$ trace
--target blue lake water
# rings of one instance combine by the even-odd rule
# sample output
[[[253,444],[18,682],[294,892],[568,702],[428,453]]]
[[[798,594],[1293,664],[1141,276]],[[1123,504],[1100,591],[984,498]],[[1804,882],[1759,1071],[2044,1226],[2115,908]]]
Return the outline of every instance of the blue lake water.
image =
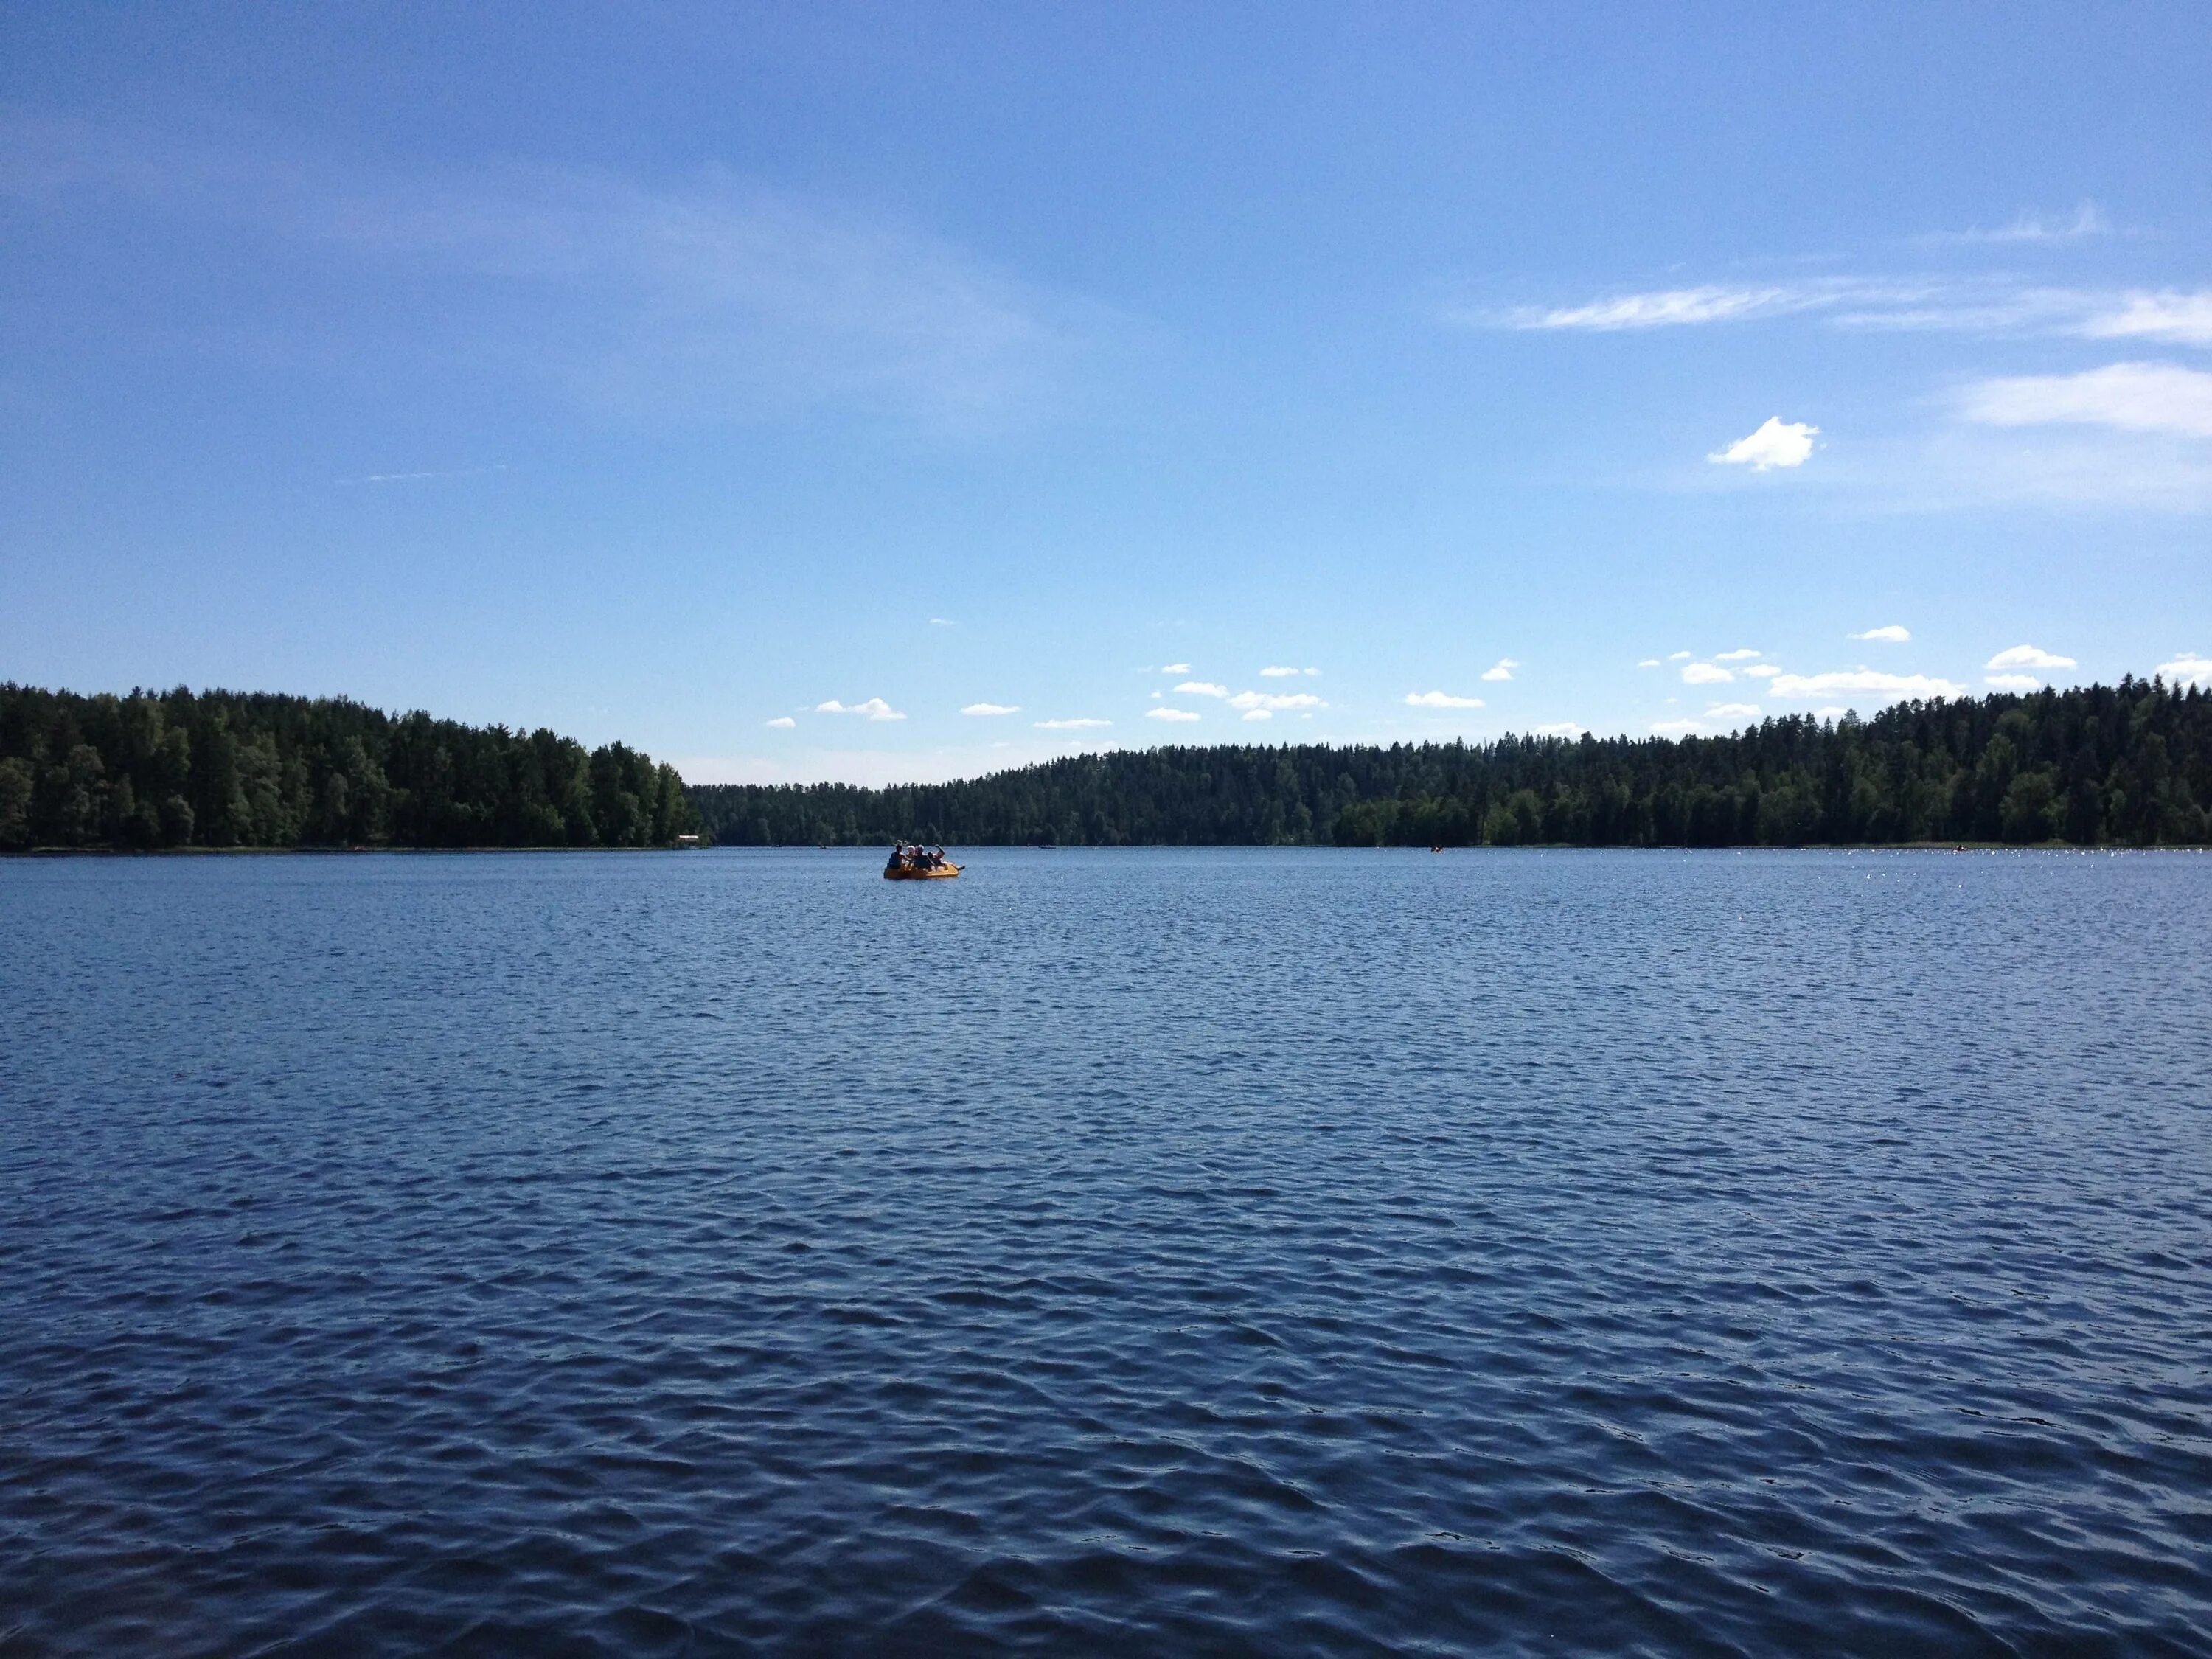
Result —
[[[0,1653],[611,1653],[2197,1652],[2212,1643],[2212,858],[2183,855],[977,850],[958,883],[886,884],[873,852],[28,860],[0,864]]]

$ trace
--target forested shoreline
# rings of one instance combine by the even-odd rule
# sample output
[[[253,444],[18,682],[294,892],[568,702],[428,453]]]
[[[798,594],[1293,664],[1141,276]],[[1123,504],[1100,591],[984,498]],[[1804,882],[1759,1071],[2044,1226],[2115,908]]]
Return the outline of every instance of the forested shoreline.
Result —
[[[696,816],[677,771],[618,743],[592,750],[550,731],[470,726],[417,712],[396,716],[346,700],[215,690],[84,696],[0,684],[0,849],[568,847],[636,848],[667,845],[696,827]]]
[[[1869,719],[1774,718],[1729,737],[1667,738],[1508,737],[1491,744],[1170,747],[1077,757],[948,784],[868,789],[848,786],[695,786],[689,791],[709,836],[721,845],[873,844],[904,838],[951,844],[1791,846],[1965,842],[2145,846],[2212,842],[2212,693],[2127,678],[2118,684],[1897,705]]]

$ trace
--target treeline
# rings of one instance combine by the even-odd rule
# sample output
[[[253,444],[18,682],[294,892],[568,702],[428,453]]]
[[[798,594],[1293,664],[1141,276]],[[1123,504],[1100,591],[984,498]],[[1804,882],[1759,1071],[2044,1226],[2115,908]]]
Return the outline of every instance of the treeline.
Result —
[[[1733,736],[1674,739],[1509,738],[1488,744],[1164,748],[1073,757],[951,784],[893,787],[712,786],[690,791],[708,832],[720,844],[884,844],[899,837],[946,843],[1710,846],[1851,844],[1965,841],[2147,846],[2212,842],[2212,694],[2129,678],[2117,685],[1896,705],[1869,720],[1779,717]]]
[[[696,828],[696,815],[676,770],[617,743],[591,750],[551,732],[471,727],[418,712],[395,717],[349,701],[211,690],[87,696],[0,684],[0,848],[368,846],[416,848],[662,846]]]

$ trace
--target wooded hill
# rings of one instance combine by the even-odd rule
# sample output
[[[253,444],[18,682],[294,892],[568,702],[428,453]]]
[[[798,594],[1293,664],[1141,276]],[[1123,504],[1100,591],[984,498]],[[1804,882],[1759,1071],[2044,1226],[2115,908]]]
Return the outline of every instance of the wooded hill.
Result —
[[[497,846],[639,847],[665,845],[694,827],[694,813],[676,771],[617,743],[591,750],[551,732],[471,727],[417,712],[395,717],[349,701],[212,690],[87,696],[0,684],[0,848],[365,846],[453,848]]]
[[[1733,736],[1671,739],[1513,738],[1486,744],[1172,747],[1073,757],[950,784],[892,787],[711,786],[689,791],[708,832],[720,844],[884,844],[899,838],[963,844],[1564,844],[1593,846],[1817,845],[1974,841],[2147,846],[2212,842],[2212,694],[2127,678],[2116,686],[1901,704],[1866,720],[1775,718]]]

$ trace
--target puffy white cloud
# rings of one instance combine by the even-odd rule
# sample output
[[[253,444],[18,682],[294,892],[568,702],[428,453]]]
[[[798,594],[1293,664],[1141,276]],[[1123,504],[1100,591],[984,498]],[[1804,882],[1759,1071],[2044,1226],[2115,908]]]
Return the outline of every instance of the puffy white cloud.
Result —
[[[1292,666],[1272,665],[1262,668],[1260,672],[1261,678],[1279,678],[1302,676],[1315,677],[1322,672],[1317,667],[1308,666],[1302,669]]]
[[[1686,660],[1692,658],[1694,653],[1686,650],[1682,650],[1669,654],[1668,660],[1672,661],[1680,661]]]
[[[1650,728],[1652,734],[1665,736],[1682,736],[1700,733],[1705,730],[1702,721],[1688,719],[1678,719],[1670,720],[1655,722]]]
[[[872,697],[860,703],[847,705],[833,698],[816,705],[816,712],[836,714],[857,714],[872,721],[902,720],[907,718],[905,714],[894,708],[880,697]]]
[[[1874,628],[1846,636],[1856,641],[1893,642],[1907,642],[1912,638],[1908,629],[1901,625],[1891,624]]]
[[[1512,671],[1522,665],[1516,660],[1507,658],[1501,658],[1498,662],[1479,676],[1483,681],[1494,682],[1510,681],[1513,677]]]
[[[1316,695],[1307,693],[1270,694],[1245,690],[1227,699],[1231,708],[1244,710],[1258,709],[1285,710],[1322,708],[1328,705]]]
[[[1048,720],[1033,722],[1034,728],[1047,730],[1074,730],[1102,728],[1110,726],[1112,722],[1109,720],[1095,718],[1080,717],[1077,718]]]
[[[1762,654],[1759,651],[1747,647],[1736,649],[1716,654],[1715,660],[1720,662],[1741,661],[1757,658]]]
[[[1575,721],[1562,721],[1540,725],[1531,728],[1531,735],[1552,737],[1579,737],[1589,729],[1586,726]]]
[[[1655,658],[1640,660],[1637,665],[1639,668],[1656,668],[1662,665],[1661,659]]]
[[[1762,711],[1759,705],[1737,702],[1711,705],[1707,711],[1707,718],[1725,720],[1756,720],[1761,717]]]
[[[1958,683],[1924,675],[1899,675],[1862,668],[1810,675],[1780,674],[1769,682],[1768,691],[1778,697],[1812,699],[1838,696],[1858,695],[1887,700],[1907,698],[1954,698],[1965,696],[1967,689]]]
[[[796,725],[795,720],[788,715],[772,719],[765,722],[766,726],[775,729],[793,729]]]
[[[1146,710],[1146,717],[1169,722],[1189,722],[1197,720],[1201,717],[1196,713],[1164,705]]]
[[[2179,688],[2194,686],[2212,691],[2212,659],[2191,652],[2184,652],[2172,660],[2159,665],[2155,672],[2171,687]]]
[[[1018,705],[1002,705],[984,702],[963,706],[960,711],[962,714],[969,716],[1000,716],[1020,712]]]
[[[2118,308],[2091,318],[2081,331],[2092,337],[2145,337],[2195,345],[2212,345],[2212,291],[2184,292],[2130,293]]]
[[[2212,437],[2212,374],[2170,364],[2126,362],[2076,374],[1990,378],[1966,389],[1960,406],[1966,420],[2007,427],[2060,423],[2103,425],[2125,430]]]
[[[1261,721],[1271,720],[1273,717],[1273,710],[1264,708],[1255,708],[1246,711],[1242,717],[1244,721]]]
[[[1747,465],[1758,471],[1802,465],[1811,454],[1819,428],[1804,422],[1783,422],[1778,416],[1771,416],[1753,433],[1707,456],[1710,462],[1728,465]]]
[[[1480,698],[1453,696],[1440,690],[1431,690],[1427,692],[1407,694],[1403,701],[1408,706],[1431,708],[1475,708],[1486,706]]]
[[[1731,683],[1735,678],[1734,672],[1714,664],[1692,661],[1681,670],[1681,680],[1687,684],[1707,684]]]
[[[2075,667],[2076,664],[2074,659],[2056,654],[2032,645],[2024,644],[2000,651],[1985,664],[1985,668],[1993,671],[2029,668],[2047,670]]]
[[[1192,671],[1188,663],[1176,663],[1164,665],[1158,672],[1166,675],[1187,675]]]
[[[1747,676],[1757,678],[1771,678],[1779,675],[1782,672],[1778,665],[1770,663],[1759,663],[1749,665],[1741,671]]]
[[[1226,685],[1213,683],[1186,681],[1173,688],[1176,693],[1216,698],[1225,698],[1230,695]]]
[[[2041,682],[2029,675],[2008,673],[1985,675],[1984,683],[1996,690],[2019,692],[2033,691],[2040,689]]]

